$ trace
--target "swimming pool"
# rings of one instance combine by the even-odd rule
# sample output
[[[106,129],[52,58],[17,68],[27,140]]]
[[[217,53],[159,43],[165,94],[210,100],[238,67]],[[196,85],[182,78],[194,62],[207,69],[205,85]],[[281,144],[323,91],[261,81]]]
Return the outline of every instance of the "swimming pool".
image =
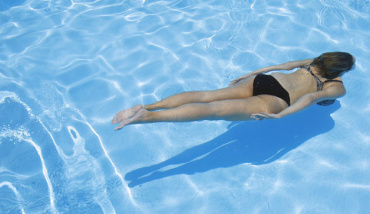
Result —
[[[151,0],[86,0],[60,1],[15,0],[0,2],[0,213],[326,213],[366,213],[369,209],[370,181],[369,89],[369,45],[370,0],[270,1],[230,0],[224,1],[208,0],[199,2],[190,0],[159,1]],[[118,132],[114,132],[110,120],[117,111],[139,104],[147,104],[179,92],[194,90],[211,90],[227,86],[232,79],[255,69],[292,60],[316,57],[323,52],[339,50],[352,53],[357,59],[356,69],[343,77],[348,94],[330,107],[315,106],[296,115],[278,120],[232,123],[224,121],[207,121],[187,123],[161,123],[129,126]]]

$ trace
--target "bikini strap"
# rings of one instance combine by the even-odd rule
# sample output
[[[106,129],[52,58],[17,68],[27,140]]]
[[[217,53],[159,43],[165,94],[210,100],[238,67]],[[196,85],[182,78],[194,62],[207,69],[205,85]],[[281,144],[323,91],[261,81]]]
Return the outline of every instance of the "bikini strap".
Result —
[[[340,80],[327,80],[325,81],[324,82],[324,83],[331,82],[335,82],[344,83]]]
[[[324,82],[321,81],[311,70],[310,65],[305,65],[301,67],[305,69],[316,79],[317,85],[317,91],[323,90],[322,89]]]

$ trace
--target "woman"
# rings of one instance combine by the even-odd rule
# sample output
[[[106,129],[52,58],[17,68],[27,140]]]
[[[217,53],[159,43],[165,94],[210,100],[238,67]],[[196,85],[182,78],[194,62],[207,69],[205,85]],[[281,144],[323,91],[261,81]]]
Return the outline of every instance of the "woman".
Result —
[[[279,65],[271,66],[260,69],[233,80],[227,88],[211,91],[198,91],[186,92],[174,95],[150,105],[137,105],[128,109],[118,112],[112,120],[112,124],[121,123],[114,130],[118,130],[129,124],[134,124],[156,122],[173,122],[203,120],[220,120],[239,121],[255,119],[260,120],[271,118],[280,118],[288,115],[293,114],[317,103],[323,105],[331,104],[337,98],[344,96],[346,92],[341,79],[342,75],[353,68],[356,59],[350,54],[345,52],[329,52],[323,54],[316,58],[289,62]],[[262,74],[270,71],[279,70],[290,70],[296,68],[300,68],[293,73],[285,74],[276,72],[269,75]],[[161,111],[153,111],[153,110],[165,109]]]

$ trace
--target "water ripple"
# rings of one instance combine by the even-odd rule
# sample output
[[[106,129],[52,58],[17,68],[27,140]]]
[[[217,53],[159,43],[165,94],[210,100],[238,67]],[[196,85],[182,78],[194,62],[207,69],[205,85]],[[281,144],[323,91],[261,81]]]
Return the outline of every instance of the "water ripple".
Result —
[[[368,177],[370,162],[366,153],[370,144],[367,132],[369,106],[366,102],[370,95],[367,91],[369,59],[369,0],[273,1],[238,0],[174,1],[113,0],[33,1],[14,0],[6,3],[0,10],[0,208],[10,212],[24,213],[35,212],[67,213],[189,213],[193,212],[234,213],[313,212],[362,212],[370,207],[360,201],[369,196],[369,183],[363,179]],[[340,100],[340,111],[330,107],[325,117],[330,115],[335,122],[332,129],[324,133],[315,130],[317,126],[331,124],[322,117],[315,122],[316,126],[309,127],[293,136],[288,134],[279,140],[263,133],[263,124],[252,123],[241,129],[239,124],[229,127],[227,122],[208,122],[152,124],[131,126],[115,134],[108,122],[116,111],[138,104],[147,104],[180,92],[195,90],[211,90],[227,86],[229,81],[247,72],[266,66],[292,60],[316,57],[323,52],[337,50],[352,52],[357,58],[357,68],[343,77],[348,94]],[[264,123],[274,135],[283,133],[281,127],[288,124],[269,126]],[[298,141],[303,144],[295,149],[287,150],[289,138],[292,145]],[[333,204],[333,201],[352,201],[351,206]],[[254,155],[265,164],[252,164]],[[315,115],[325,110],[315,109],[310,112]],[[271,152],[268,148],[285,145]]]

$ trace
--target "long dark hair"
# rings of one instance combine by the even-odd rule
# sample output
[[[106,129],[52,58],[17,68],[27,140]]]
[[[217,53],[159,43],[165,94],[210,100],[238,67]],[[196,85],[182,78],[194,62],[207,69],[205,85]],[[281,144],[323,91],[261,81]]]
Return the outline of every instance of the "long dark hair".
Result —
[[[345,52],[327,52],[314,59],[314,60],[311,65],[314,65],[319,71],[323,77],[332,79],[337,77],[343,72],[345,72],[351,70],[354,66],[355,62],[355,58],[350,54]]]

